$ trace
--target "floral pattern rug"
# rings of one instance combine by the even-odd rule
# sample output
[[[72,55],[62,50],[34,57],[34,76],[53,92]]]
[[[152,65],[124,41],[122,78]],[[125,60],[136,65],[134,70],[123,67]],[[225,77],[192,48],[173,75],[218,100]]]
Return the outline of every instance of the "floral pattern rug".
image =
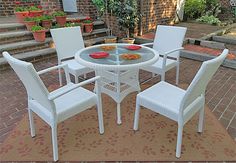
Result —
[[[197,115],[185,125],[183,135],[182,154],[180,159],[176,159],[175,152],[177,129],[177,123],[165,117],[144,108],[140,110],[140,121],[139,130],[135,132],[132,130],[135,107],[136,92],[128,96],[122,103],[121,107],[122,111],[122,125],[116,125],[116,103],[109,97],[105,95],[102,96],[103,104],[105,134],[99,135],[97,115],[95,107],[85,111],[59,124],[58,129],[59,160],[64,161],[154,161],[231,161],[236,160],[236,146],[235,142],[217,120],[207,107],[205,111],[205,128],[202,134],[197,133],[198,116]],[[28,115],[26,115],[1,146],[0,149],[0,161],[49,161],[53,160],[52,152],[51,133],[50,127],[38,117],[35,115],[36,138],[31,138],[29,128]]]

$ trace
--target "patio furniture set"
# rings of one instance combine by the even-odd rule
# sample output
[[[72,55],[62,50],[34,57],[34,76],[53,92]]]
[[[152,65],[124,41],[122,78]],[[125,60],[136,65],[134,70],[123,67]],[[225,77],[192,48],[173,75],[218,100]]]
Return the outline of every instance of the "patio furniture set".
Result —
[[[178,124],[178,130],[176,150],[176,157],[179,158],[181,154],[181,150],[183,127],[197,112],[200,112],[198,128],[198,133],[203,131],[204,110],[205,98],[205,90],[208,83],[229,52],[226,48],[221,55],[214,59],[204,62],[191,83],[188,88],[184,90],[175,86],[165,82],[165,73],[172,68],[176,68],[176,84],[179,84],[179,54],[184,38],[187,29],[183,27],[178,27],[158,25],[155,38],[153,44],[136,45],[122,44],[118,43],[97,45],[85,48],[81,32],[80,27],[76,27],[53,29],[50,30],[55,44],[58,57],[58,65],[38,72],[36,71],[31,63],[25,62],[12,57],[8,52],[3,52],[4,57],[14,70],[23,83],[27,91],[28,97],[28,108],[31,137],[36,136],[35,131],[32,112],[36,113],[40,117],[49,124],[52,130],[53,157],[54,161],[58,161],[57,128],[57,124],[93,106],[97,107],[100,134],[104,134],[101,92],[109,95],[117,104],[117,124],[121,124],[121,111],[120,104],[125,97],[132,92],[138,91],[136,102],[136,106],[133,129],[138,131],[138,124],[141,105],[142,106],[163,115],[177,122]],[[59,69],[59,77],[60,85],[62,85],[61,68],[65,71],[66,85],[54,91],[49,92],[40,78],[40,74]],[[160,82],[141,92],[139,81],[139,68],[151,72],[154,77],[157,73],[161,75],[161,82]],[[95,71],[95,77],[79,82],[79,76],[83,75]],[[84,85],[95,82],[94,92],[90,91],[82,87]],[[75,83],[71,83],[70,74],[75,77]]]

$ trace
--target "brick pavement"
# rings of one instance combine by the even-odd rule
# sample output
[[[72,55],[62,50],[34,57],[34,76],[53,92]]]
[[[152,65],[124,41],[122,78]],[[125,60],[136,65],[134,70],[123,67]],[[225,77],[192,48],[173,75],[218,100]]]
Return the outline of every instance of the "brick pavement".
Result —
[[[207,88],[206,97],[206,102],[209,107],[218,119],[227,130],[232,137],[236,140],[236,72],[235,70],[223,67],[220,67],[219,71],[216,74],[211,81]],[[11,69],[9,69],[0,72],[0,89],[1,87],[0,96],[0,143],[2,143],[7,136],[15,126],[22,118],[23,115],[27,114],[27,101],[26,92],[22,84],[19,80],[15,74]],[[200,62],[187,59],[181,59],[180,74],[180,84],[189,84],[192,80],[198,69],[201,63]],[[48,88],[49,85],[55,85],[55,83],[58,83],[57,72],[53,72],[42,76],[42,78]],[[34,64],[37,70],[40,70],[52,66],[56,64],[56,58],[45,61],[41,61]],[[170,70],[165,77],[167,81],[173,84],[175,83],[175,70]],[[151,74],[143,71],[141,73],[141,79],[144,80],[150,78]],[[160,81],[160,77],[156,77],[149,82],[150,85]]]

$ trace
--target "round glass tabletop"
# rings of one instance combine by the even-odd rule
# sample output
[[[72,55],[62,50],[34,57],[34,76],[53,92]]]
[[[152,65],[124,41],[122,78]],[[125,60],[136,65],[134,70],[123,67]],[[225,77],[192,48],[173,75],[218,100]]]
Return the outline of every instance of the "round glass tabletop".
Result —
[[[152,64],[158,60],[159,56],[158,52],[150,48],[140,45],[135,45],[118,43],[116,44],[105,44],[97,45],[85,48],[81,50],[76,53],[75,58],[79,63],[85,66],[96,69],[100,68],[113,70],[111,69],[120,69],[124,70],[126,69],[135,68]]]

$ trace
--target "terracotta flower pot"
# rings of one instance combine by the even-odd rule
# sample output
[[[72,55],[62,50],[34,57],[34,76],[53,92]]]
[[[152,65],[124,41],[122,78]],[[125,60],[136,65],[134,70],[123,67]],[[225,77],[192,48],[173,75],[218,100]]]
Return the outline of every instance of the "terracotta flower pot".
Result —
[[[117,41],[117,37],[115,36],[112,36],[108,37],[104,39],[105,43],[116,43]]]
[[[55,19],[56,17],[56,21],[60,26],[64,26],[66,23],[66,16],[56,16]]]
[[[44,30],[40,30],[42,31],[37,31],[33,32],[33,34],[35,41],[40,42],[44,42],[46,38],[46,31]]]
[[[93,30],[93,23],[86,23],[84,24],[85,30],[86,33],[91,33]]]
[[[49,29],[50,28],[52,27],[52,20],[42,20],[42,26]]]
[[[25,12],[15,12],[15,16],[16,16],[18,22],[20,23],[24,23],[25,16],[26,17],[27,17],[29,13],[28,11],[23,11]]]
[[[135,40],[134,38],[123,38],[122,41],[124,43],[133,44]]]
[[[43,15],[44,11],[42,10],[38,10],[40,11],[29,11],[30,16],[34,17],[41,16]]]
[[[36,25],[36,22],[34,21],[26,21],[24,22],[27,28],[27,30],[31,31],[32,26]]]

